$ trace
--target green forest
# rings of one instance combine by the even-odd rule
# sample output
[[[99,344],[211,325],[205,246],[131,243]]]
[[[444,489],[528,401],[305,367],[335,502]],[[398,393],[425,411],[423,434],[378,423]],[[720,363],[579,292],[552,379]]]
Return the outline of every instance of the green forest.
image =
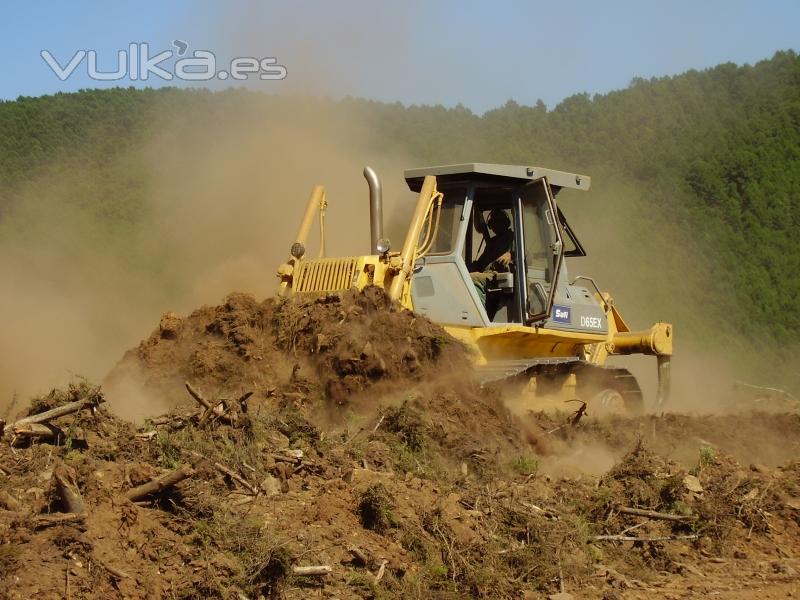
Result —
[[[180,124],[187,146],[198,143],[193,133],[202,126],[220,136],[225,121],[246,107],[259,106],[258,119],[281,121],[287,111],[356,120],[363,131],[359,151],[389,153],[414,158],[413,166],[471,161],[540,165],[592,175],[594,188],[602,201],[586,211],[604,223],[615,222],[625,247],[603,271],[607,280],[616,268],[639,261],[650,273],[638,282],[648,304],[637,311],[645,315],[653,310],[679,322],[697,338],[714,337],[714,343],[752,349],[755,342],[776,349],[771,354],[786,363],[800,331],[800,73],[800,56],[787,50],[754,65],[722,64],[711,69],[655,79],[634,79],[627,88],[602,95],[576,94],[549,110],[542,102],[527,107],[513,101],[479,116],[465,107],[411,106],[349,98],[339,100],[284,97],[234,89],[218,92],[177,88],[88,90],[0,103],[0,242],[38,235],[35,206],[54,184],[63,190],[58,199],[100,226],[95,233],[99,244],[138,270],[159,269],[169,245],[136,253],[133,241],[148,224],[149,162],[143,150],[154,136],[164,136],[165,124]],[[636,197],[623,207],[609,200],[617,193]],[[576,215],[579,226],[592,222],[586,215]],[[575,209],[566,205],[565,211],[571,219]],[[38,211],[57,210],[40,204]],[[800,371],[796,359],[790,369]]]

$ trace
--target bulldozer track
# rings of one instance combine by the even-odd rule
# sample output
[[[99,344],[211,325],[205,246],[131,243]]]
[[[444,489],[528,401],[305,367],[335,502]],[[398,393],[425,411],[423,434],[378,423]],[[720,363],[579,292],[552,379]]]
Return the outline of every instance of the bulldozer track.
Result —
[[[600,366],[582,361],[576,357],[558,358],[510,360],[492,362],[476,368],[481,386],[525,383],[535,377],[542,380],[539,385],[546,385],[555,380],[563,379],[572,374],[576,375],[578,381],[576,391],[578,399],[588,402],[591,408],[591,399],[606,391],[617,392],[622,397],[625,412],[636,416],[644,411],[644,398],[643,393],[634,375],[626,368]]]
[[[565,357],[561,358],[542,358],[493,361],[475,368],[478,375],[478,379],[481,386],[509,379],[513,379],[522,374],[533,375],[538,367],[547,366],[574,364],[579,362],[578,357]]]

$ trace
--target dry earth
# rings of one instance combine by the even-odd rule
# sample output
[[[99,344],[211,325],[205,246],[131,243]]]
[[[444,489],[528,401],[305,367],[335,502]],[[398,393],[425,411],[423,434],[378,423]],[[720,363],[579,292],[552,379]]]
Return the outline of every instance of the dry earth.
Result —
[[[797,595],[800,535],[800,419],[795,413],[753,413],[719,416],[654,415],[582,420],[578,427],[561,427],[567,415],[509,412],[499,391],[481,389],[473,380],[463,349],[430,321],[394,308],[377,290],[314,299],[258,302],[248,295],[232,295],[220,306],[204,307],[185,317],[167,313],[153,334],[125,356],[100,389],[80,380],[38,399],[9,417],[0,451],[0,598],[539,598],[561,593],[577,598],[782,598]],[[31,426],[15,419],[83,401],[84,409]],[[170,475],[179,480],[142,490],[138,487]],[[303,567],[329,567],[327,574],[305,574]]]

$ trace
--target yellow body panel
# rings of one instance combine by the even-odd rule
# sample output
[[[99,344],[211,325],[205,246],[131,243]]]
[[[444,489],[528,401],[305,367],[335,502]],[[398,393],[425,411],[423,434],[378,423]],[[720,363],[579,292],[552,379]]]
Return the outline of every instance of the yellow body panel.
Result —
[[[605,335],[596,335],[514,325],[483,327],[462,327],[445,325],[444,329],[451,335],[476,351],[476,364],[485,364],[493,360],[534,358],[567,357],[579,356],[587,344],[601,343],[606,341]]]
[[[665,356],[672,355],[671,324],[657,322],[650,329],[631,332],[608,294],[597,297],[605,307],[609,330],[607,334],[594,334],[586,332],[574,332],[515,324],[474,327],[442,325],[448,333],[471,349],[476,365],[482,365],[495,360],[539,358],[579,357],[592,364],[603,365],[609,355],[640,353]],[[289,289],[291,293],[323,293],[341,291],[349,288],[362,289],[373,284],[388,292],[400,271],[392,264],[397,262],[397,255],[388,256],[366,255],[362,256],[295,260],[293,266],[283,264],[282,271],[291,275],[292,283]],[[399,301],[401,306],[413,311],[409,280],[403,277]]]

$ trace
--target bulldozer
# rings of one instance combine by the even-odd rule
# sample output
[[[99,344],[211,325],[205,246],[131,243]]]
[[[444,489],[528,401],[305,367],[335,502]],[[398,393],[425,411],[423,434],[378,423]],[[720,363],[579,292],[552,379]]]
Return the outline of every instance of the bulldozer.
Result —
[[[396,250],[383,235],[382,184],[375,171],[368,166],[363,171],[369,187],[370,225],[370,253],[362,256],[325,257],[324,222],[327,200],[324,186],[314,186],[287,261],[278,268],[278,295],[325,294],[377,285],[404,308],[429,318],[470,349],[476,373],[483,385],[504,381],[522,382],[526,393],[534,397],[581,401],[583,410],[641,413],[645,408],[643,393],[635,377],[627,369],[607,364],[610,356],[636,354],[655,355],[658,383],[655,409],[668,403],[673,330],[670,323],[657,322],[648,329],[635,331],[627,325],[610,294],[601,290],[593,277],[570,274],[573,261],[587,254],[556,200],[562,189],[589,191],[592,182],[589,176],[530,166],[470,163],[411,169],[403,173],[409,189],[419,194],[402,247]],[[306,257],[306,241],[316,215],[320,215],[320,256]]]

